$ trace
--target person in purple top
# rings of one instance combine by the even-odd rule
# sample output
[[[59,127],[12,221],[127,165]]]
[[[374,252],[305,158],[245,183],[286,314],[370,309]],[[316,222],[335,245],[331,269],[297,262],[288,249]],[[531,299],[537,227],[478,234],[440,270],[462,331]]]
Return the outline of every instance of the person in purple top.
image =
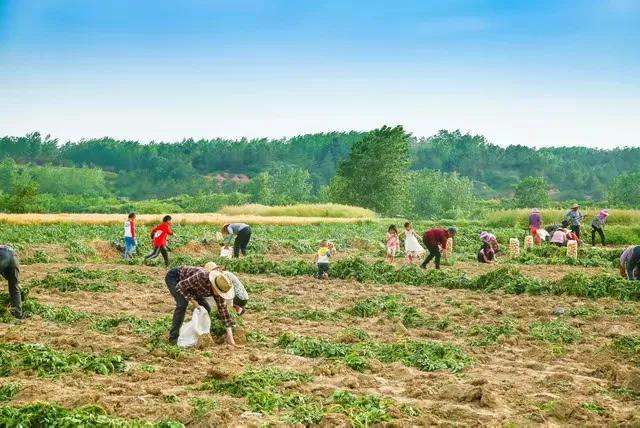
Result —
[[[534,208],[529,216],[529,229],[532,236],[536,245],[541,245],[541,239],[537,231],[542,228],[543,224],[542,219],[539,208]]]

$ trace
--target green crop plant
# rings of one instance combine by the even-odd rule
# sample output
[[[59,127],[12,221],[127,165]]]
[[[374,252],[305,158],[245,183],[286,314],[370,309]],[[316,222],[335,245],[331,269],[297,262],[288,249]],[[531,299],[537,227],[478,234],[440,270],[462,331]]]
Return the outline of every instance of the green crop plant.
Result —
[[[383,314],[390,319],[399,319],[405,327],[412,328],[423,328],[443,330],[449,326],[449,321],[430,318],[426,318],[414,308],[405,304],[405,297],[394,295],[382,295],[366,298],[355,303],[345,311],[354,316],[365,318]]]
[[[271,367],[266,369],[256,370],[247,370],[242,374],[230,380],[223,380],[211,379],[198,389],[229,395],[246,399],[250,410],[263,413],[270,414],[279,409],[295,407],[298,402],[305,399],[290,391],[291,384],[305,383],[311,380],[311,376]]]
[[[41,316],[43,319],[60,324],[71,324],[89,318],[90,314],[81,311],[77,311],[67,306],[55,307],[50,305],[42,304],[32,299],[30,299],[23,302],[23,311]]]
[[[19,393],[22,387],[19,383],[9,383],[0,387],[0,402],[4,402],[9,401]]]
[[[289,353],[305,357],[335,359],[339,360],[355,370],[362,371],[368,367],[365,363],[367,358],[375,358],[384,363],[399,362],[406,366],[418,368],[423,371],[447,370],[453,372],[458,372],[471,363],[471,359],[455,346],[441,342],[431,341],[406,341],[395,343],[385,343],[370,341],[364,341],[353,344],[332,342],[325,339],[293,335],[285,333],[279,337],[276,345]]]
[[[375,425],[379,423],[391,421],[391,416],[389,412],[392,402],[372,395],[357,395],[347,391],[336,391],[331,398],[333,406],[333,410],[345,414],[349,419],[354,428],[363,428]]]
[[[111,427],[134,428],[184,428],[183,424],[174,421],[150,422],[139,420],[126,420],[108,415],[105,410],[98,406],[92,405],[74,409],[66,409],[60,406],[43,402],[35,402],[22,406],[0,406],[0,426],[7,427]]]
[[[501,339],[515,335],[517,323],[511,319],[504,319],[498,324],[488,324],[474,325],[468,329],[467,334],[472,337],[469,342],[471,346],[491,346],[497,344]]]
[[[296,310],[284,313],[285,316],[293,319],[300,320],[317,321],[336,320],[340,319],[344,316],[341,312],[323,310],[317,309],[312,309],[305,308]]]
[[[581,331],[562,320],[554,320],[552,321],[545,321],[535,322],[529,325],[529,336],[533,339],[552,344],[572,344],[582,341],[582,336]]]
[[[192,408],[191,413],[193,418],[197,419],[201,419],[209,413],[217,409],[219,404],[214,400],[203,398],[193,398],[188,401]]]
[[[22,264],[29,265],[29,264],[46,263],[52,263],[53,258],[45,252],[41,250],[35,250],[32,255],[21,260]]]
[[[620,388],[616,388],[609,390],[609,392],[615,395],[626,398],[633,399],[637,400],[640,399],[640,390],[633,389],[629,388],[621,387]]]
[[[581,407],[585,410],[590,413],[600,414],[604,412],[604,408],[597,403],[593,402],[584,402]]]
[[[625,336],[615,339],[612,344],[614,349],[623,355],[636,360],[640,360],[640,335],[636,335],[634,336]]]
[[[41,344],[0,344],[0,375],[7,376],[15,370],[35,370],[40,377],[54,377],[64,373],[79,370],[101,374],[108,374],[120,372],[124,372],[125,368],[124,358],[119,355],[95,355],[78,352],[61,352]]]

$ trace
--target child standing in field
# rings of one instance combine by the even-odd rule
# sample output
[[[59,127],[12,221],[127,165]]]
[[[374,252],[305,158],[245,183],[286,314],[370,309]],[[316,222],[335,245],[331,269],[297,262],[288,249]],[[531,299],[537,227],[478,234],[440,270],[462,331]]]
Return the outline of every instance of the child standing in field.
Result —
[[[146,256],[144,260],[150,260],[155,258],[162,254],[166,268],[169,267],[169,260],[168,253],[166,248],[167,244],[168,236],[173,235],[171,228],[171,216],[168,215],[163,218],[162,223],[158,225],[151,230],[151,238],[154,249],[150,254]]]
[[[540,211],[538,208],[534,208],[531,212],[529,219],[529,229],[532,236],[536,245],[541,245],[542,240],[540,234],[537,232],[543,227],[543,223]]]
[[[400,242],[397,229],[395,225],[390,225],[387,232],[386,237],[387,259],[389,263],[394,263],[396,254],[399,248]]]
[[[322,279],[328,279],[329,265],[332,254],[328,246],[328,240],[322,240],[320,248],[315,255],[314,262],[318,266],[318,271],[315,278]]]
[[[135,250],[137,241],[136,240],[135,225],[135,221],[136,217],[135,213],[130,213],[127,220],[124,224],[124,243],[125,247],[124,252],[124,260],[129,260],[130,256]]]
[[[414,262],[417,264],[419,256],[426,252],[420,244],[416,233],[409,222],[406,222],[404,225],[405,243],[404,241],[405,253],[408,264],[413,264]]]

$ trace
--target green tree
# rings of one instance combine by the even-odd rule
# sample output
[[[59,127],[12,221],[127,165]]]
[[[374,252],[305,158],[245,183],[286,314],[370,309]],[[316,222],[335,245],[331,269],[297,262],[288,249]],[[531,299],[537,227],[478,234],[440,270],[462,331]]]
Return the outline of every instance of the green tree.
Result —
[[[549,201],[549,188],[544,178],[542,177],[524,177],[515,187],[515,202],[518,207],[543,207],[547,205]]]
[[[608,187],[607,198],[609,203],[615,205],[634,207],[640,207],[640,172],[628,172],[620,175],[614,178]]]
[[[473,184],[468,178],[462,177],[456,173],[445,173],[433,170],[422,170],[411,173],[409,181],[409,192],[411,204],[411,213],[421,218],[457,218],[469,212],[474,201]]]
[[[27,178],[28,179],[20,179],[14,184],[13,188],[6,201],[6,205],[5,209],[10,212],[18,213],[37,212],[41,210],[38,203],[38,187],[36,183]]]
[[[18,174],[16,162],[12,158],[8,158],[0,162],[0,192],[8,193],[12,191],[14,185],[17,179]]]
[[[253,202],[270,205],[272,201],[272,178],[268,171],[260,173],[250,180],[246,187],[245,191],[250,194]]]
[[[407,193],[407,185],[409,161],[409,147],[410,135],[405,132],[401,125],[393,128],[385,126],[368,133],[364,138],[353,145],[348,159],[342,161],[339,165],[336,177],[331,182],[329,191],[334,202],[360,206],[365,207],[384,214],[398,214],[402,212]]]
[[[271,194],[271,203],[276,205],[280,204],[290,204],[298,202],[304,202],[310,200],[312,189],[311,176],[309,172],[305,169],[288,166],[281,166],[269,172],[271,176],[270,186]]]

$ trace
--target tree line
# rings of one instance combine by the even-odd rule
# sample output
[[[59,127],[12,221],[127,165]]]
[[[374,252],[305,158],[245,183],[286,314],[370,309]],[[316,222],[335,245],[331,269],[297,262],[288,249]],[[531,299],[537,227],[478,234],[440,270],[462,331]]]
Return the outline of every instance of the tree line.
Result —
[[[363,197],[358,193],[365,191],[372,200],[357,203],[383,213],[414,213],[419,215],[455,217],[464,214],[474,199],[500,198],[516,206],[545,205],[554,200],[605,200],[615,205],[640,206],[639,192],[633,190],[638,177],[639,148],[622,148],[610,150],[565,147],[538,149],[515,145],[503,148],[491,144],[482,136],[444,130],[429,138],[416,138],[400,128],[383,128],[366,133],[353,131],[303,135],[288,139],[195,140],[189,139],[176,143],[143,143],[105,138],[60,144],[57,140],[35,133],[20,137],[1,137],[0,145],[0,210],[13,210],[17,201],[30,199],[33,207],[45,203],[42,195],[49,195],[48,210],[63,210],[55,205],[71,198],[65,209],[79,209],[92,203],[82,203],[81,198],[93,198],[93,208],[101,210],[99,200],[107,207],[115,201],[165,199],[184,195],[199,196],[215,194],[233,195],[236,200],[273,204],[313,201],[339,201],[354,203]],[[250,179],[248,183],[227,180],[222,183],[212,177],[220,173],[246,174]],[[214,200],[223,202],[229,199],[220,197]],[[379,177],[377,171],[388,171]]]

